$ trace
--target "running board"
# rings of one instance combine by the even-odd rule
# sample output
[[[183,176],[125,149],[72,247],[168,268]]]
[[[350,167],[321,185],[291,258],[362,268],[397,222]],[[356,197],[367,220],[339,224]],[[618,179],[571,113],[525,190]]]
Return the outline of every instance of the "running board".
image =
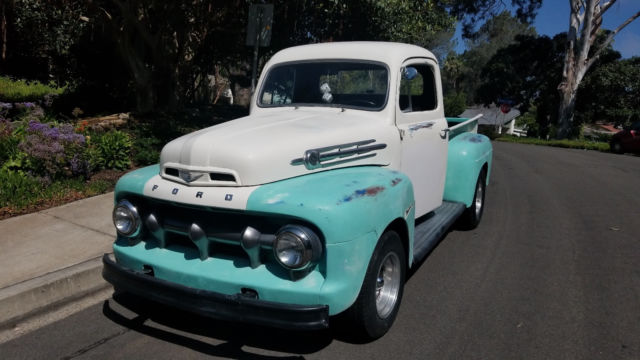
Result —
[[[446,232],[462,213],[465,209],[465,205],[461,203],[449,202],[444,201],[440,207],[420,218],[416,219],[414,235],[413,263],[418,262],[432,250]]]

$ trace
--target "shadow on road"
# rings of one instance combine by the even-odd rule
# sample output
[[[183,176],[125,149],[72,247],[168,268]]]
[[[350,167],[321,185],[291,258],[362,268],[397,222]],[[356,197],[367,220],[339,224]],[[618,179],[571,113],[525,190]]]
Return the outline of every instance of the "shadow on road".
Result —
[[[105,301],[103,305],[103,314],[112,321],[120,325],[145,335],[192,349],[201,353],[218,357],[252,359],[303,359],[303,355],[317,352],[329,345],[336,336],[330,330],[314,331],[290,331],[247,324],[214,320],[202,317],[160,304],[154,303],[131,294],[116,292],[112,299]],[[288,353],[298,355],[288,356],[276,356],[256,354],[246,351],[245,346],[259,348],[267,350]],[[198,338],[189,336],[191,334],[221,340],[222,344],[215,345]],[[117,304],[135,313],[137,316],[131,318],[118,309]],[[149,320],[155,323],[149,324]]]

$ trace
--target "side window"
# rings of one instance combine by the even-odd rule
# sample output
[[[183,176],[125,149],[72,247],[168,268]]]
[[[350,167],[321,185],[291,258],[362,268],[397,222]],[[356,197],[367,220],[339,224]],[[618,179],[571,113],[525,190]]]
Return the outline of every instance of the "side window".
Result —
[[[292,103],[293,89],[295,78],[295,69],[288,67],[279,67],[281,68],[276,68],[271,71],[265,83],[261,98],[261,103],[267,105],[280,105]]]
[[[402,76],[400,87],[399,104],[401,111],[406,112],[428,111],[433,110],[437,107],[436,87],[434,73],[430,65],[422,64],[415,64],[407,66],[416,69],[417,74],[409,80],[406,76]]]

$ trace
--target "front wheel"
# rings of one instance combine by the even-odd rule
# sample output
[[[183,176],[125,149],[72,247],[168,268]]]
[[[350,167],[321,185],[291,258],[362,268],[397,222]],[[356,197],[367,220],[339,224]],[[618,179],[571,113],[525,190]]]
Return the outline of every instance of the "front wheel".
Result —
[[[460,228],[467,230],[471,230],[476,228],[480,222],[483,214],[484,208],[486,184],[486,171],[483,169],[478,177],[475,189],[474,196],[471,206],[465,209],[458,222]]]
[[[347,310],[347,314],[360,338],[367,340],[374,340],[384,335],[391,327],[396,317],[402,299],[406,268],[406,258],[404,249],[398,234],[393,231],[387,231],[380,238],[368,267],[360,292],[354,304]]]

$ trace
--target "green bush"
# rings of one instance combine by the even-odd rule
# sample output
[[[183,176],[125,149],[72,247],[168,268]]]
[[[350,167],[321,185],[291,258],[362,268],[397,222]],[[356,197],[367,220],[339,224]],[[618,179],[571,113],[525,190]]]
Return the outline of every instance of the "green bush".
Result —
[[[445,96],[443,100],[444,102],[445,116],[450,117],[456,117],[463,113],[466,109],[466,95],[462,91],[458,93],[451,93]]]
[[[37,180],[27,175],[7,170],[8,169],[0,169],[0,207],[5,207],[11,205],[17,208],[23,208],[37,200],[43,189],[42,184]]]
[[[154,164],[159,161],[160,153],[159,149],[163,143],[157,138],[153,137],[145,137],[143,138],[136,138],[133,143],[133,160],[136,165],[142,166]]]
[[[119,170],[125,170],[129,168],[131,164],[130,156],[131,154],[132,142],[129,135],[122,131],[116,130],[112,130],[101,135],[96,139],[95,144],[100,159],[94,160],[100,163],[105,168]]]
[[[48,183],[43,182],[27,174],[0,169],[0,208],[7,207],[15,210],[19,210],[42,203],[46,203],[66,200],[70,198],[76,199],[77,194],[84,194],[84,196],[92,196],[106,192],[113,185],[106,181],[95,181],[88,184],[81,178],[73,178],[58,180]]]
[[[13,80],[7,77],[0,77],[0,100],[7,102],[17,102],[36,101],[42,99],[45,95],[54,94],[59,95],[63,93],[67,86],[62,87],[58,87],[53,84],[47,85],[41,83],[37,81],[28,82],[24,80]]]
[[[13,129],[11,123],[5,120],[0,120],[0,165],[1,165],[16,155],[17,150],[17,146],[20,142],[20,138],[14,135]]]

